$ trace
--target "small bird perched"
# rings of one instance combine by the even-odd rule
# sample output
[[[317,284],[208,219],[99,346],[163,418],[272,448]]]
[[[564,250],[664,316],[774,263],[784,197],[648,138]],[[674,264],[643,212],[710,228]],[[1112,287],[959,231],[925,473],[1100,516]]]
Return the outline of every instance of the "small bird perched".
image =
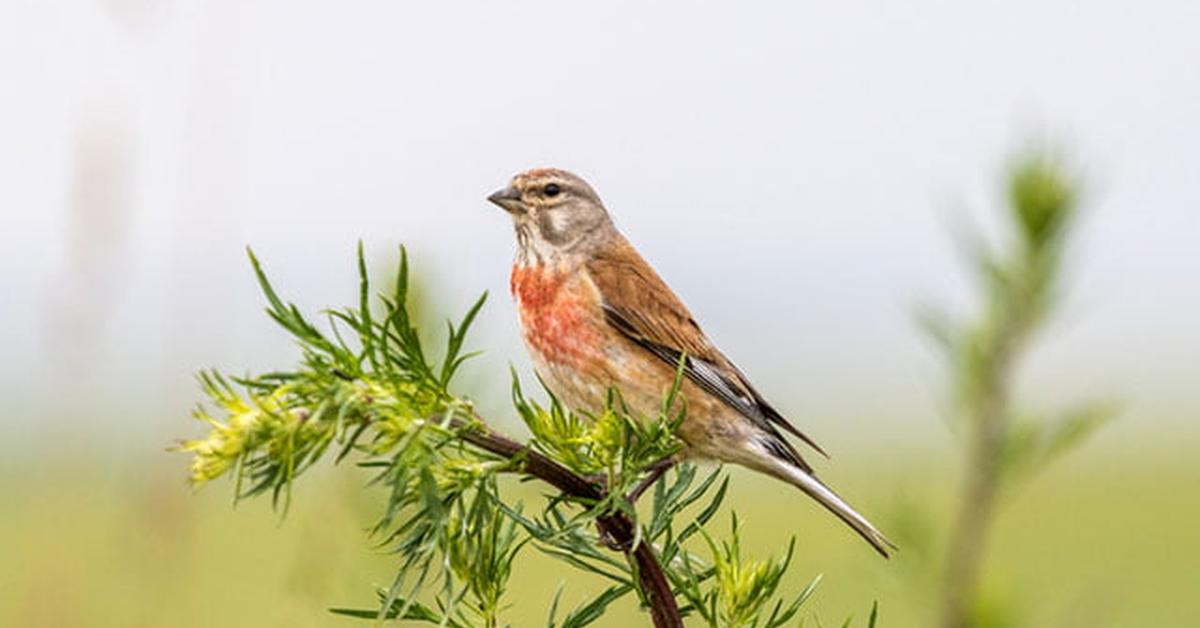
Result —
[[[780,431],[791,433],[824,455],[823,451],[763,399],[742,374],[707,338],[687,308],[616,228],[595,191],[580,177],[558,169],[540,168],[516,175],[509,186],[487,197],[512,215],[519,247],[511,273],[511,290],[518,308],[523,337],[538,373],[551,391],[569,408],[597,414],[604,408],[610,387],[619,390],[630,409],[643,416],[656,416],[663,396],[675,381],[681,358],[685,376],[680,391],[688,409],[677,435],[687,445],[684,456],[738,464],[779,478],[801,489],[852,528],[886,558],[895,545],[822,482]]]

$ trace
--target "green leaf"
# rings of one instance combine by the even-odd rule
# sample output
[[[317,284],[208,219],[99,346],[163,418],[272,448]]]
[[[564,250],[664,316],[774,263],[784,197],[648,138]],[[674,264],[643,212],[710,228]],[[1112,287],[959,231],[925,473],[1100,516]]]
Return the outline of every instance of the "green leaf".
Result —
[[[1064,172],[1063,167],[1044,152],[1036,152],[1021,159],[1014,167],[1009,179],[1009,201],[1022,236],[1031,247],[1037,249],[1044,248],[1058,237],[1074,213],[1075,203],[1075,187]]]
[[[1010,483],[1024,479],[1041,471],[1070,451],[1076,448],[1117,416],[1117,405],[1107,402],[1092,402],[1073,409],[1055,421],[1044,421],[1026,420],[1017,424],[1011,430],[1004,449],[1004,464],[1006,480]]]
[[[633,589],[627,585],[617,585],[607,589],[594,599],[571,612],[564,620],[560,628],[582,628],[591,624],[602,617],[610,604],[629,593]]]
[[[1045,440],[1045,452],[1043,464],[1049,463],[1080,445],[1090,437],[1101,427],[1113,420],[1117,415],[1118,409],[1115,404],[1108,402],[1098,402],[1082,406],[1068,413],[1054,424],[1047,434]]]
[[[397,599],[392,603],[387,612],[382,614],[382,618],[388,620],[403,619],[449,626],[453,628],[470,628],[419,602],[411,600]],[[329,612],[341,616],[373,621],[378,621],[381,617],[380,609],[329,608]],[[404,615],[399,614],[403,609]]]
[[[562,594],[564,589],[561,584],[556,591],[551,603],[551,605],[548,613],[547,628],[556,628],[557,624],[557,614]]]
[[[924,333],[926,337],[933,341],[936,347],[947,356],[953,356],[958,349],[959,342],[958,337],[960,332],[955,327],[949,316],[939,310],[927,306],[918,309],[915,319],[918,326]]]
[[[447,386],[457,369],[466,358],[473,354],[460,356],[461,348],[466,335],[479,312],[487,300],[488,293],[484,292],[475,302],[465,315],[457,327],[448,323],[448,346],[441,373],[440,380],[443,387]]]

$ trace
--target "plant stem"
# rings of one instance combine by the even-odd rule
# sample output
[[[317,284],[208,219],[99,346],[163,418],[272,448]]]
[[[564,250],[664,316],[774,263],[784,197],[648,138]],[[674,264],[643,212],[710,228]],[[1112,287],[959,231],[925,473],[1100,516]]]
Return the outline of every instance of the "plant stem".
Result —
[[[941,628],[967,628],[970,624],[971,608],[977,592],[987,539],[994,513],[1000,478],[1000,461],[1004,440],[1004,425],[996,425],[1003,420],[991,420],[979,427],[972,448],[958,519],[952,534],[947,562],[944,605]],[[987,413],[993,417],[1000,417],[995,411]]]
[[[634,565],[640,588],[645,595],[654,626],[658,628],[683,628],[682,616],[668,580],[652,548],[643,540],[634,547],[636,524],[623,513],[611,513],[597,518],[597,526],[623,550]],[[479,448],[508,459],[517,459],[521,461],[523,471],[551,485],[570,496],[587,500],[600,501],[606,496],[604,489],[523,444],[503,436],[483,426],[483,421],[470,424],[460,419],[454,419],[451,423],[452,427],[463,429],[463,439]]]
[[[968,452],[966,478],[957,521],[951,535],[946,565],[943,610],[940,624],[942,628],[966,628],[970,626],[991,527],[1003,478],[1004,455],[1010,436],[1009,392],[1011,385],[1011,366],[1034,322],[1032,301],[1018,296],[1002,300],[994,305],[997,329],[987,346],[983,365],[977,375],[980,381],[974,398],[968,400],[967,407],[972,435]]]

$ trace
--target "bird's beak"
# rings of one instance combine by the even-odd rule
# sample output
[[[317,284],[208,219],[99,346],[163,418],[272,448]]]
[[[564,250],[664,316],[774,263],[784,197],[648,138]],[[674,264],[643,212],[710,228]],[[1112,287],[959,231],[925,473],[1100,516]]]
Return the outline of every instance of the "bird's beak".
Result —
[[[497,191],[487,197],[487,200],[507,211],[511,213],[524,212],[524,207],[521,201],[521,194],[515,187],[511,186]]]

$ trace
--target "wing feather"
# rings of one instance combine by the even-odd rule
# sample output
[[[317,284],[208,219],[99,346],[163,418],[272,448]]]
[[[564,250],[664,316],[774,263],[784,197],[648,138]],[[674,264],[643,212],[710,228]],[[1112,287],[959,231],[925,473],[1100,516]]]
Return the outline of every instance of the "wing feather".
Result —
[[[779,433],[777,427],[797,436],[823,455],[824,451],[764,400],[735,366],[709,341],[685,306],[624,238],[593,255],[587,263],[587,270],[600,293],[606,321],[620,333],[662,361],[675,367],[685,355],[684,373],[690,380],[750,420],[776,441],[776,453],[806,471],[812,471],[795,450]]]

